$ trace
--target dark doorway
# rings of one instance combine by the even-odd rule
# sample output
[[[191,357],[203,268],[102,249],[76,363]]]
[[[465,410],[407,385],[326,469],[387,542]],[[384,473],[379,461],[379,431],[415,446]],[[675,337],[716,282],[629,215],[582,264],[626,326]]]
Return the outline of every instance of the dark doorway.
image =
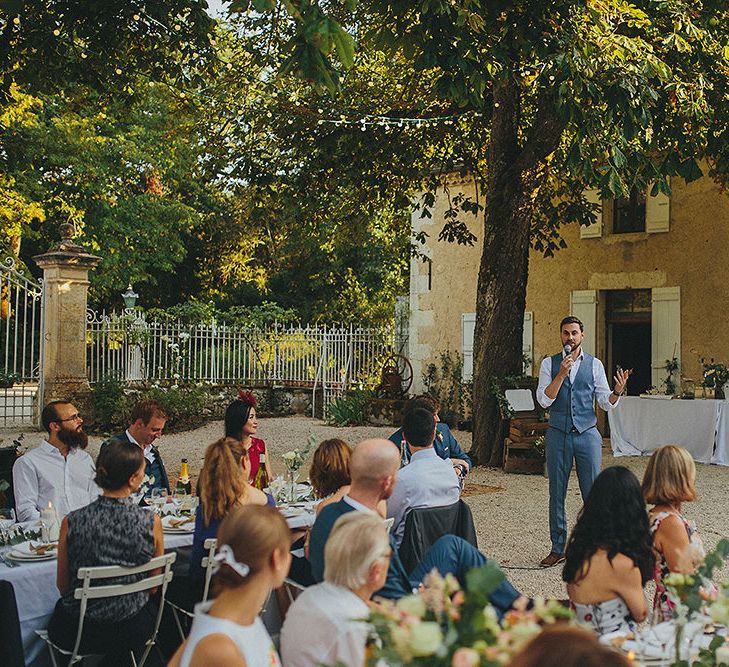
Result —
[[[651,290],[616,290],[607,292],[607,307],[606,318],[607,322],[608,364],[606,370],[610,385],[613,385],[613,377],[618,366],[634,370],[627,384],[627,395],[636,396],[644,392],[652,386],[651,357]]]

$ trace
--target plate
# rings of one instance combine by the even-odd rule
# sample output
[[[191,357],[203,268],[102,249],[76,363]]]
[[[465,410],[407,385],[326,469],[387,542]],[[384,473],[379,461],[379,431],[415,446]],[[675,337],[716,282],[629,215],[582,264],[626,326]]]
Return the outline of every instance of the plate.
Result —
[[[30,546],[31,542],[24,542],[17,545],[5,554],[4,556],[16,561],[42,561],[57,559],[57,548],[40,555],[30,550]],[[33,542],[34,546],[35,545],[40,543]]]
[[[195,527],[195,522],[194,518],[180,525],[172,525],[172,521],[178,520],[182,517],[177,517],[168,515],[161,518],[164,533],[175,534],[190,534],[194,533]]]
[[[673,399],[673,395],[657,394],[640,394],[640,398],[644,398],[656,400],[669,400]]]

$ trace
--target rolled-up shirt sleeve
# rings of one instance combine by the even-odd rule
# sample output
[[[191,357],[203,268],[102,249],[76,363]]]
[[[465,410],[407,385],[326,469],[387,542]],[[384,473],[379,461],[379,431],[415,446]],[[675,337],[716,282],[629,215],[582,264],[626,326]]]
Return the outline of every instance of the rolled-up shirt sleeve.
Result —
[[[541,363],[540,368],[538,385],[536,395],[537,400],[541,407],[546,409],[549,408],[555,399],[548,397],[545,393],[546,389],[552,381],[551,370],[551,357],[546,357]]]
[[[606,411],[614,409],[620,401],[619,397],[615,403],[611,403],[609,399],[612,392],[609,386],[603,364],[599,359],[595,358],[593,365],[593,375],[595,390],[595,396],[599,407]]]
[[[13,467],[13,489],[16,505],[16,514],[18,522],[23,522],[36,520],[40,518],[40,512],[38,508],[38,498],[39,486],[37,473],[34,467],[22,456],[18,458]]]

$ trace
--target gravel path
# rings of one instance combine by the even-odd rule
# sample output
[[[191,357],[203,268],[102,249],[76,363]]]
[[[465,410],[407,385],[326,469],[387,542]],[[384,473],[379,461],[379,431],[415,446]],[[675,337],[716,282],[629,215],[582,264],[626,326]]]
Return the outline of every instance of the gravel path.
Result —
[[[468,477],[467,481],[501,488],[496,491],[466,498],[473,511],[481,550],[503,566],[512,582],[527,595],[543,595],[549,597],[566,597],[561,579],[561,567],[541,571],[537,564],[549,552],[548,513],[548,480],[541,476],[505,474],[501,469],[477,468]],[[353,444],[370,437],[387,437],[394,428],[368,426],[340,428],[303,416],[260,419],[259,435],[267,442],[274,474],[283,473],[284,469],[280,455],[293,447],[302,446],[310,433],[314,433],[318,441],[333,437],[339,437]],[[713,548],[721,537],[729,537],[729,468],[697,463],[697,487],[700,497],[696,502],[686,505],[686,515],[696,521],[707,549]],[[216,420],[196,430],[165,435],[158,443],[163,453],[171,478],[176,479],[180,458],[188,458],[192,475],[197,476],[203,459],[205,447],[223,433],[223,423]],[[604,466],[625,465],[641,477],[647,463],[647,457],[624,457],[614,460],[608,447],[604,452]],[[567,506],[569,519],[573,522],[582,504],[574,472],[568,490]],[[471,433],[454,431],[465,451],[471,448]],[[40,441],[41,433],[26,433],[24,443],[31,446]],[[102,438],[91,436],[89,451],[95,458]],[[0,430],[0,438],[10,441],[14,436],[13,432]],[[729,580],[729,567],[723,567],[719,579]]]

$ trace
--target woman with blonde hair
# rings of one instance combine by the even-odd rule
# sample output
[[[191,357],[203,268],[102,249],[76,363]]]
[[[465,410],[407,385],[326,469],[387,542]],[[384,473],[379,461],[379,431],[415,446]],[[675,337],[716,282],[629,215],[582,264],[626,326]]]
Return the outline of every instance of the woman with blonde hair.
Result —
[[[693,458],[687,450],[675,445],[666,445],[655,450],[651,456],[642,481],[642,491],[646,503],[654,506],[649,510],[650,526],[657,558],[654,576],[656,591],[653,604],[653,612],[657,620],[671,620],[674,606],[662,581],[670,572],[691,573],[704,557],[704,549],[694,523],[682,516],[682,503],[695,500],[697,496],[695,489],[696,470]]]
[[[271,507],[248,507],[233,508],[221,523],[218,532],[218,550],[215,557],[216,567],[213,584],[216,595],[215,600],[197,605],[190,634],[170,662],[171,667],[222,666],[279,667],[281,662],[259,614],[271,591],[282,585],[290,564],[291,556],[289,552],[289,528],[279,512]]]
[[[206,539],[216,537],[219,524],[234,507],[246,505],[260,505],[273,504],[271,498],[249,483],[250,459],[248,452],[240,441],[233,438],[222,438],[208,446],[198,484],[200,503],[196,516],[193,546],[190,561],[190,576],[193,589],[200,590],[203,582],[203,571],[200,564],[204,555],[204,543]]]

